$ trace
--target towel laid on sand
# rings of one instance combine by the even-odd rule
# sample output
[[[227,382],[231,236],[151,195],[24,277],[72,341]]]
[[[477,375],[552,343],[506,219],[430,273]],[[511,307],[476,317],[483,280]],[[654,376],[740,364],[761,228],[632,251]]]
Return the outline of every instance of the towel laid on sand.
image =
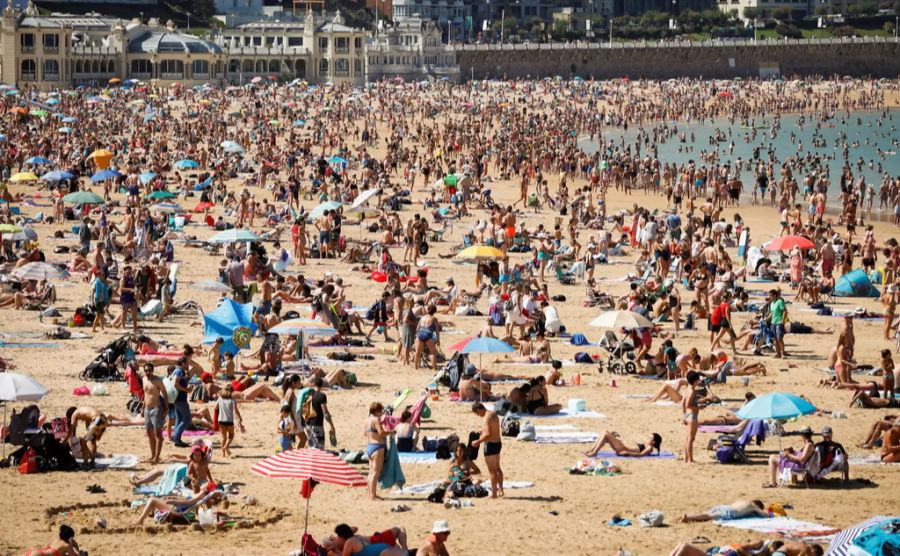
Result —
[[[653,453],[649,455],[640,457],[619,455],[614,452],[605,452],[600,452],[593,458],[598,459],[675,459],[676,455],[670,452]]]
[[[606,418],[605,414],[600,413],[593,411],[581,411],[573,413],[569,413],[568,409],[562,409],[559,413],[551,415],[534,415],[526,413],[522,414],[516,414],[517,417],[524,420],[554,418],[580,418],[599,419]]]
[[[597,433],[578,431],[568,431],[540,432],[536,431],[534,442],[540,443],[557,444],[580,443],[593,443],[597,441],[598,437]]]
[[[729,425],[708,425],[704,426],[698,426],[698,432],[707,433],[711,433],[715,434],[720,433],[727,433],[732,432],[734,427]]]
[[[624,399],[648,399],[652,397],[652,394],[621,394],[620,397]]]
[[[191,437],[212,436],[216,434],[210,430],[198,429],[196,430],[185,430],[182,434],[183,437]],[[164,429],[163,435],[168,438],[168,431]]]
[[[423,464],[430,465],[439,462],[436,456],[436,452],[399,452],[399,459],[402,464]]]
[[[822,532],[823,536],[840,531],[820,524],[799,520],[789,517],[778,516],[766,518],[758,517],[751,517],[733,520],[715,521],[718,525],[755,531],[766,534],[778,534],[788,537],[805,537],[804,533]]]
[[[900,463],[890,463],[882,462],[879,454],[871,454],[865,455],[859,454],[857,455],[851,455],[848,459],[849,466],[850,465],[900,465]]]
[[[439,480],[415,485],[407,485],[401,490],[394,490],[395,494],[401,492],[407,494],[427,494],[444,483]],[[530,488],[534,486],[534,482],[516,481],[508,481],[504,480],[503,489],[513,489]],[[490,490],[490,481],[486,480],[482,484],[486,489]]]
[[[95,461],[95,467],[98,469],[131,469],[137,467],[139,463],[139,457],[131,454],[123,454],[119,455],[113,455],[103,458],[97,458]]]

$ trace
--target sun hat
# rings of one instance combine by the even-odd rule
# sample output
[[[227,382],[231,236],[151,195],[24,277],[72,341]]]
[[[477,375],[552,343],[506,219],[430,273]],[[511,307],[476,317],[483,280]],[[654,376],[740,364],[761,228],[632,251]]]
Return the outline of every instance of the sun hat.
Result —
[[[829,426],[824,426],[821,432],[822,435],[831,435],[833,432],[831,427]]]
[[[434,522],[433,527],[431,532],[434,534],[446,533],[450,533],[450,529],[449,526],[448,521],[444,520],[438,520]]]
[[[858,306],[854,309],[853,314],[856,315],[861,315],[865,314],[865,309],[864,309],[860,306]]]

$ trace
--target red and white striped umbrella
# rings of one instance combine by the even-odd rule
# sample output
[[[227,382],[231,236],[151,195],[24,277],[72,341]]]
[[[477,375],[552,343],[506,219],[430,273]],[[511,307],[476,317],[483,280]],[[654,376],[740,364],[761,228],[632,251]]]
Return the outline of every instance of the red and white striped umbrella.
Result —
[[[367,485],[366,478],[353,467],[336,456],[327,451],[305,448],[284,451],[259,462],[251,467],[251,472],[264,477],[275,478],[312,479],[318,482],[344,486],[358,487]]]

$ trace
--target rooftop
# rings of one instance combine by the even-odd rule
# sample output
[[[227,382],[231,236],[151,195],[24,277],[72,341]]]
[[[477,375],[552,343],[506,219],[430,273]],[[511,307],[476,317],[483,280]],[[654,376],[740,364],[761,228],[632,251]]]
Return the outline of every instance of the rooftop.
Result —
[[[161,31],[151,31],[131,41],[128,46],[129,53],[172,52],[211,53],[221,53],[221,49],[218,45],[191,35],[173,31],[159,30]]]

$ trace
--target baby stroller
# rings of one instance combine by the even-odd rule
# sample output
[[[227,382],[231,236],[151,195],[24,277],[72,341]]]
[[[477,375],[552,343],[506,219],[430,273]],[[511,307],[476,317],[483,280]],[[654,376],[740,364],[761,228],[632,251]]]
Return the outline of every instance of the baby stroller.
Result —
[[[608,372],[615,374],[635,374],[637,371],[637,365],[635,361],[635,345],[630,337],[620,341],[613,331],[606,331],[603,337],[599,342],[599,346],[607,351],[608,355],[608,359],[606,363]],[[601,359],[599,366],[599,372],[603,373],[603,363]]]
[[[80,375],[81,380],[104,381],[116,381],[125,380],[119,369],[119,364],[126,362],[134,357],[134,353],[129,344],[132,337],[131,335],[125,335],[107,345],[100,353],[84,370]]]

